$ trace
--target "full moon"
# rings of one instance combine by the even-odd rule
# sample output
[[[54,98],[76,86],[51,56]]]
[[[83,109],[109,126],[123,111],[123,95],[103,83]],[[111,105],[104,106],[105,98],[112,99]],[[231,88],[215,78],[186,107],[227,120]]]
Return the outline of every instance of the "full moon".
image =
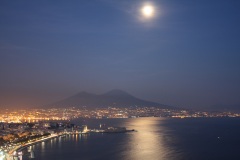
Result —
[[[146,5],[144,6],[143,6],[141,11],[144,17],[148,18],[153,17],[154,13],[154,7],[150,5]]]

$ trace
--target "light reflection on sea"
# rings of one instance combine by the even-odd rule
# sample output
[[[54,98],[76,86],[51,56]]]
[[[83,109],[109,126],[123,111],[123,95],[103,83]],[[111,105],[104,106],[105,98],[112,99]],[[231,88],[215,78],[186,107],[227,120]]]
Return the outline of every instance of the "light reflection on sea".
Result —
[[[168,153],[172,152],[171,149],[165,146],[163,140],[164,136],[164,132],[168,129],[161,126],[162,121],[159,121],[159,117],[158,119],[154,118],[138,118],[140,119],[135,119],[128,121],[125,122],[125,126],[127,126],[135,129],[139,132],[132,133],[128,142],[127,145],[128,150],[125,150],[126,159],[132,160],[147,159],[167,159],[167,157]],[[123,147],[125,147],[124,144]]]

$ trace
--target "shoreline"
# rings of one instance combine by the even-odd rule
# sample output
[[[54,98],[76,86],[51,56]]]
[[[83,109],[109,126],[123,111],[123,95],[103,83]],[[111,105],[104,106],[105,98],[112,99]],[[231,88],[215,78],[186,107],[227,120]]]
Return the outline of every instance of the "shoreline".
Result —
[[[19,156],[17,155],[18,154],[14,155],[14,151],[15,153],[20,152],[24,149],[28,147],[36,144],[42,142],[47,141],[54,138],[57,138],[63,135],[59,135],[55,134],[53,135],[52,135],[48,137],[38,140],[37,140],[33,142],[29,142],[25,144],[17,146],[11,150],[5,153],[6,154],[6,158],[7,160],[11,157],[15,157]]]

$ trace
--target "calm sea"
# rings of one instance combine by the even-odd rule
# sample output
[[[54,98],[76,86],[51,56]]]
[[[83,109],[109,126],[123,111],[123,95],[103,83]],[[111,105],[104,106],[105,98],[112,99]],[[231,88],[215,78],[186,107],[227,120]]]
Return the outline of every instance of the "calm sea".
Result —
[[[98,128],[100,123],[110,126],[121,126],[137,130],[137,132],[106,134],[95,134],[93,133],[85,135],[73,135],[66,137],[58,138],[54,139],[34,145],[33,148],[36,160],[240,160],[240,119],[236,118],[193,118],[179,119],[157,118],[136,118],[134,119],[115,119],[89,120],[76,120],[75,123],[82,124],[86,124],[91,128]],[[29,160],[27,153],[26,151],[23,160]]]

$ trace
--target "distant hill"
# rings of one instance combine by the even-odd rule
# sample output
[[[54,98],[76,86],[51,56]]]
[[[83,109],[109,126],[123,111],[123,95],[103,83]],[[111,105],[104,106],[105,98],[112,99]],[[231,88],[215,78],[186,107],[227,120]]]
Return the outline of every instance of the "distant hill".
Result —
[[[173,108],[173,107],[153,102],[140,99],[135,97],[124,91],[115,89],[108,92],[104,94],[99,95],[86,92],[81,92],[75,95],[55,103],[50,105],[52,107],[57,107],[61,108],[66,107],[81,107],[85,106],[89,108],[104,107],[110,107],[108,106],[115,107],[128,107],[132,106],[147,107],[152,107],[169,108]]]
[[[214,105],[206,109],[213,111],[227,111],[240,112],[240,104],[231,105],[223,104],[217,104],[219,105]]]

